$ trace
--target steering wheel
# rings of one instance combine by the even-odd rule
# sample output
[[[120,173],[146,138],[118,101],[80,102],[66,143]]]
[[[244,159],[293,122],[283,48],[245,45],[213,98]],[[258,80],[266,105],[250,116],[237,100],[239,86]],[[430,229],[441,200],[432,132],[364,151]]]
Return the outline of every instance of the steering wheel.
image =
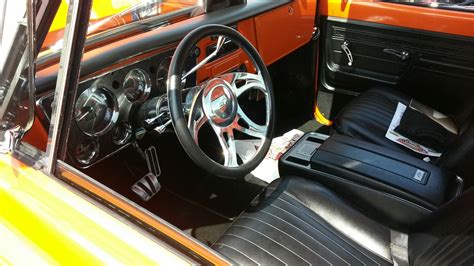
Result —
[[[178,139],[189,156],[198,166],[215,175],[227,178],[241,178],[256,168],[265,157],[270,147],[274,132],[275,113],[273,89],[270,76],[265,64],[257,51],[248,40],[237,31],[229,27],[220,25],[207,25],[198,28],[189,33],[181,42],[175,51],[171,62],[168,77],[167,93],[171,119]],[[213,76],[198,86],[191,88],[183,88],[186,78],[217,57],[222,47],[229,41],[234,42],[245,52],[255,68],[257,73],[237,72]],[[253,121],[246,113],[239,103],[240,97],[250,90],[256,90],[263,94],[265,101],[265,124],[259,124]],[[201,128],[205,123],[209,123],[221,147],[224,158],[223,164],[212,159],[199,146],[198,135]],[[190,70],[185,72],[185,63],[199,41],[211,36],[217,39],[215,50]],[[250,156],[239,156],[237,145],[236,130],[239,136],[249,137],[254,142],[255,152]],[[185,97],[187,104],[182,104]]]

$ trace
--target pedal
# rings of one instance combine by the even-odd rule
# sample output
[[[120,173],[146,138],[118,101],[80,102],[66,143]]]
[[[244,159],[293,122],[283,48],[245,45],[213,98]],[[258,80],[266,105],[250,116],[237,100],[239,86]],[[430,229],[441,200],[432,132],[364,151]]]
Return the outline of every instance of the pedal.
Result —
[[[158,177],[161,175],[161,169],[158,158],[157,152],[155,147],[153,146],[151,146],[145,150],[145,156],[149,172],[150,173],[151,173]]]
[[[138,181],[131,187],[132,191],[136,193],[142,200],[147,201],[149,200],[158,193],[161,188],[161,186],[156,175],[149,173],[142,178]]]
[[[158,178],[161,174],[161,170],[156,149],[154,146],[150,146],[150,147],[146,149],[144,153],[146,162],[148,167],[148,173],[134,184],[131,189],[144,201],[148,201],[160,191],[161,187],[160,182],[159,184]]]

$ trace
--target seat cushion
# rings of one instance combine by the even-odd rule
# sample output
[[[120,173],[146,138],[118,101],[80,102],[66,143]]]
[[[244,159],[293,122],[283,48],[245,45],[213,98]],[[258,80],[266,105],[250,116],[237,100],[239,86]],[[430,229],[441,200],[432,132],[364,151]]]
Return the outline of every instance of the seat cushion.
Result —
[[[353,208],[335,194],[318,183],[314,181],[296,177],[289,177],[280,179],[272,183],[262,195],[254,202],[252,207],[241,215],[226,232],[212,247],[238,264],[268,264],[273,265],[282,264],[301,265],[308,264],[323,265],[336,264],[392,264],[390,248],[390,229],[370,219]]]
[[[408,106],[411,98],[395,90],[386,88],[375,88],[365,92],[353,100],[339,113],[334,121],[333,128],[337,133],[363,140],[398,151],[414,155],[415,153],[408,149],[400,145],[393,142],[385,137],[386,132],[390,124],[399,102]]]

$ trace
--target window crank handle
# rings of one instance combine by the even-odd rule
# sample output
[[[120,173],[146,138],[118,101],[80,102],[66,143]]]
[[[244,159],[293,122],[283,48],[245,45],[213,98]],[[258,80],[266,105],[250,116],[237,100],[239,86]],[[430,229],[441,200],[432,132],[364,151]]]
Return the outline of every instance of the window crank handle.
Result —
[[[346,40],[342,43],[341,48],[342,50],[346,55],[348,59],[348,63],[347,64],[348,66],[352,66],[353,62],[353,57],[351,52],[349,48],[349,42]]]

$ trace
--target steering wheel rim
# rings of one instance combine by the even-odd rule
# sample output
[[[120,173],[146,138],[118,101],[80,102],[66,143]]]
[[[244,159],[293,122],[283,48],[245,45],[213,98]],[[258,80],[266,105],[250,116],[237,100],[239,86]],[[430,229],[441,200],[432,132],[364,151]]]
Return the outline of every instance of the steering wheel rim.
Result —
[[[215,175],[226,178],[238,178],[243,177],[257,167],[265,157],[270,147],[274,134],[275,112],[275,104],[273,90],[270,75],[265,64],[257,51],[249,41],[237,31],[229,27],[220,25],[205,25],[194,30],[185,37],[178,46],[174,53],[169,69],[167,91],[170,112],[173,125],[178,138],[185,151],[194,162],[203,169]],[[237,44],[248,56],[257,70],[257,74],[261,77],[261,81],[266,90],[266,129],[262,137],[262,141],[260,146],[252,159],[240,165],[225,166],[211,159],[199,146],[196,140],[191,133],[184,111],[182,99],[183,85],[182,81],[183,77],[183,72],[188,55],[199,41],[210,36],[224,36]],[[234,99],[231,94],[236,92],[221,81],[220,85],[209,88],[214,79],[210,79],[206,84],[207,87],[200,90],[201,96],[218,87],[226,94],[226,104],[230,104],[234,100],[239,108],[238,97]],[[230,120],[234,121],[231,116],[238,111],[233,107],[229,116],[224,116],[226,121],[217,120],[214,113],[204,112],[214,130],[217,123],[221,128],[228,127],[227,123]],[[217,136],[225,153],[224,147],[219,136]],[[219,37],[217,47],[222,44]],[[220,49],[216,47],[216,53]],[[229,161],[226,156],[226,163]],[[200,62],[196,67],[204,62]],[[192,120],[191,113],[189,119]],[[221,121],[223,125],[218,124]],[[230,138],[228,134],[226,138]],[[220,80],[223,80],[221,75]]]

